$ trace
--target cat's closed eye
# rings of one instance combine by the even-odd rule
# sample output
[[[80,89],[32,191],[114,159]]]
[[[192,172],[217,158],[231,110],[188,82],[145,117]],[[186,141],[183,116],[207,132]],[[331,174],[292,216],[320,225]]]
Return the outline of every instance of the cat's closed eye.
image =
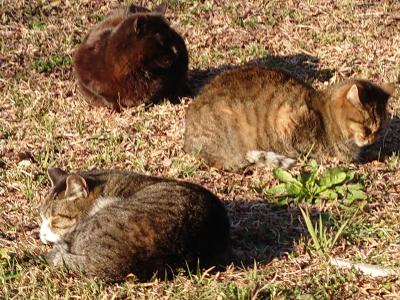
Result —
[[[53,218],[52,217],[51,223],[50,223],[52,227],[62,229],[68,228],[74,225],[76,222],[75,218],[73,217],[68,216],[64,215],[65,216],[57,216]]]
[[[364,129],[364,133],[365,135],[369,135],[373,132],[372,131],[370,128],[366,127]]]
[[[53,222],[50,224],[50,228],[51,227],[55,229],[65,229],[71,227],[69,224],[67,224],[60,222]]]

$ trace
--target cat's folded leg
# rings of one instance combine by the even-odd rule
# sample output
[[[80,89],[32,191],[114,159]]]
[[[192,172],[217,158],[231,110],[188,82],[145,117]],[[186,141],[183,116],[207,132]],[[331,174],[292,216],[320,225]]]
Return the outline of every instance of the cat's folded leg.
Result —
[[[295,162],[295,160],[286,156],[278,154],[274,152],[261,151],[257,150],[251,150],[246,153],[246,158],[250,163],[254,164],[258,167],[263,167],[267,166],[274,167],[280,167],[286,169],[290,168]]]
[[[86,256],[76,255],[67,252],[66,248],[64,246],[60,245],[55,245],[53,249],[46,255],[46,261],[51,265],[57,267],[62,266],[66,266],[70,269],[76,270],[79,271],[86,263]]]

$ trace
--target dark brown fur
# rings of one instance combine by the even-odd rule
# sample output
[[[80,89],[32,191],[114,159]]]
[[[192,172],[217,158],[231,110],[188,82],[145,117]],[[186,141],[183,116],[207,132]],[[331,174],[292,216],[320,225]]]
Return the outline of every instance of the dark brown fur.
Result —
[[[50,264],[61,266],[65,263],[68,267],[80,270],[87,274],[113,281],[123,279],[128,273],[133,273],[141,280],[149,279],[156,271],[161,277],[178,267],[196,267],[199,260],[200,266],[206,266],[222,263],[230,256],[230,246],[229,221],[224,206],[215,195],[200,186],[189,183],[141,175],[134,173],[116,170],[93,171],[68,174],[59,169],[50,169],[49,174],[54,187],[40,208],[42,218],[41,237],[42,241],[56,243],[47,257]],[[56,242],[51,240],[43,227],[45,222],[54,234],[61,238]]]
[[[268,164],[289,166],[293,162],[286,157],[296,158],[311,151],[311,155],[317,158],[324,156],[335,156],[344,161],[357,160],[360,146],[375,141],[386,120],[386,104],[394,89],[393,85],[387,84],[380,87],[368,81],[351,79],[328,88],[323,91],[318,91],[282,71],[255,66],[244,68],[221,74],[207,84],[186,111],[185,151],[201,157],[210,165],[232,171],[236,171],[253,163],[260,165]],[[251,153],[255,153],[261,157],[255,157]]]
[[[159,7],[155,11],[151,12],[143,8],[132,5],[127,8],[115,10],[101,22],[93,27],[75,53],[73,63],[80,90],[88,102],[96,106],[105,106],[120,110],[121,105],[126,107],[158,102],[164,98],[173,98],[179,95],[186,82],[188,63],[188,53],[183,39],[171,28],[163,17],[164,9]]]

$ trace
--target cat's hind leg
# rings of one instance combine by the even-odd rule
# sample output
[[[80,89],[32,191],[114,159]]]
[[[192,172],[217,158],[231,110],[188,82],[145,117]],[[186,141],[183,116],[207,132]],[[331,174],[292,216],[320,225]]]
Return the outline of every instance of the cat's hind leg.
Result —
[[[254,164],[258,167],[263,167],[267,166],[274,167],[280,167],[286,169],[290,168],[295,162],[295,160],[286,156],[278,154],[274,152],[270,152],[257,150],[251,150],[246,153],[246,158],[250,163]]]

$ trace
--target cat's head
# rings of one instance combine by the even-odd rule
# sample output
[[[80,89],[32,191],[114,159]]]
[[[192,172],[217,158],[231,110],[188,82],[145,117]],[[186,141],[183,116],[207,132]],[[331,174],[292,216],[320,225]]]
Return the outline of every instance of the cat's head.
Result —
[[[40,215],[42,219],[40,230],[40,238],[43,243],[58,243],[62,241],[65,236],[73,231],[79,222],[86,214],[93,202],[92,198],[90,194],[86,180],[81,176],[74,174],[69,175],[64,171],[58,168],[48,169],[48,175],[52,184],[52,189],[45,199],[40,208]]]
[[[164,17],[165,7],[146,13],[134,13],[130,14],[114,29],[110,39],[108,56],[111,62],[113,59],[124,63],[125,68],[118,68],[115,74],[117,78],[125,75],[130,72],[129,66],[135,67],[140,66],[145,70],[163,70],[168,69],[175,65],[179,65],[187,69],[188,61],[188,56],[186,47],[184,41],[180,35],[172,29]],[[121,63],[116,63],[113,65],[121,65]]]
[[[342,134],[346,140],[352,140],[357,146],[361,147],[372,143],[377,139],[380,132],[385,126],[387,122],[387,104],[388,100],[395,90],[395,85],[389,83],[379,86],[364,80],[350,80],[334,88],[333,96],[333,114]]]

